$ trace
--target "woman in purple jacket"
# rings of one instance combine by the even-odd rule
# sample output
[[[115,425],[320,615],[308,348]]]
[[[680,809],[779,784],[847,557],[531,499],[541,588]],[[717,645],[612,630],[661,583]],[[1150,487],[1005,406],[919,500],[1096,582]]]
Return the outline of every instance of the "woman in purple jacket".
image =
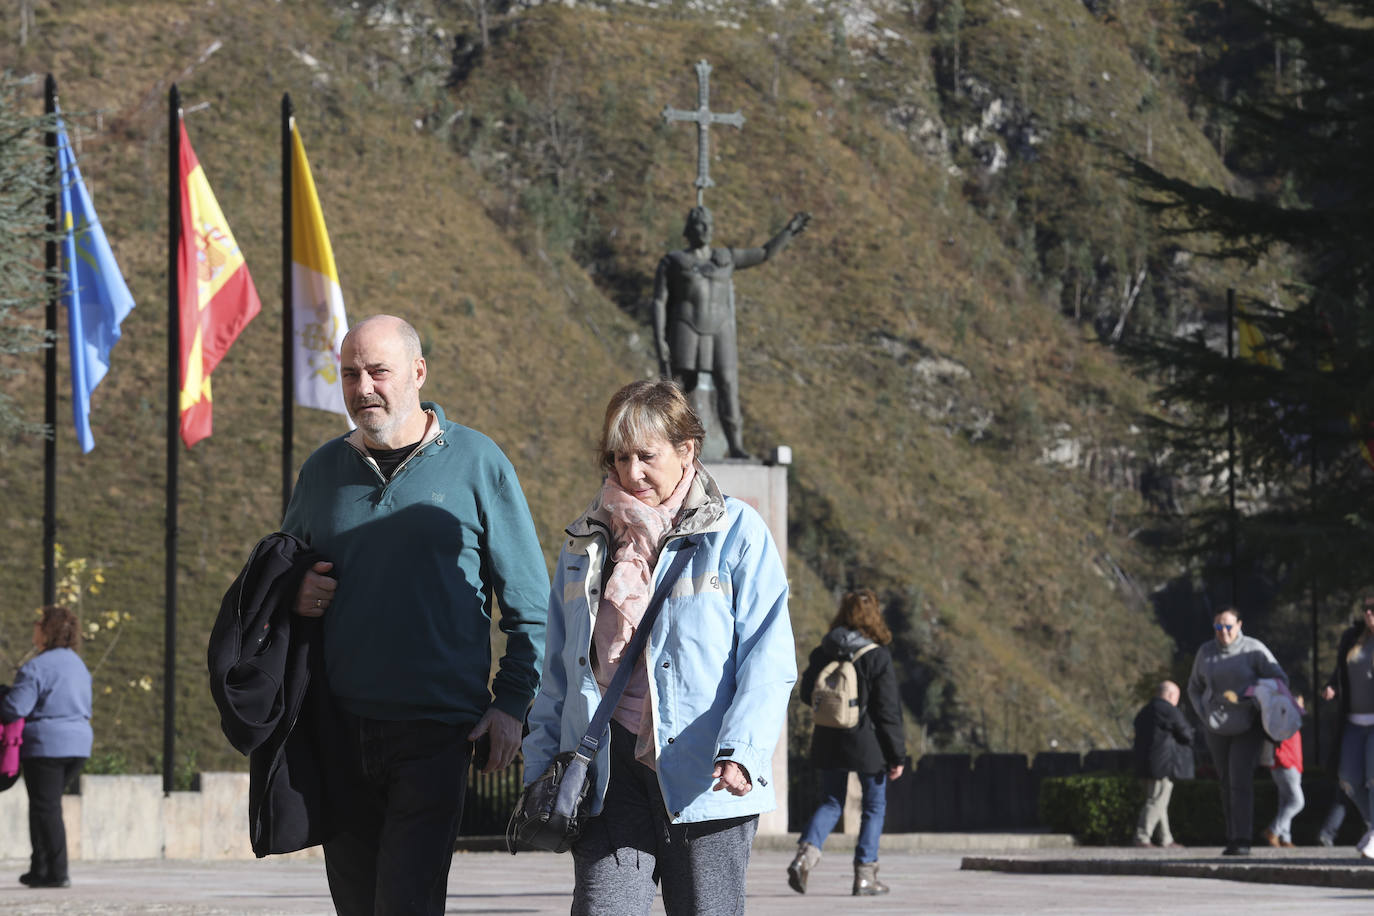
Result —
[[[65,829],[62,818],[62,791],[77,778],[92,749],[91,708],[91,677],[78,653],[81,635],[77,616],[63,606],[47,606],[34,626],[33,642],[39,653],[20,668],[13,686],[0,702],[0,722],[25,718],[21,751],[22,770],[29,801],[29,824],[32,852],[30,871],[20,876],[20,882],[32,888],[70,886]]]

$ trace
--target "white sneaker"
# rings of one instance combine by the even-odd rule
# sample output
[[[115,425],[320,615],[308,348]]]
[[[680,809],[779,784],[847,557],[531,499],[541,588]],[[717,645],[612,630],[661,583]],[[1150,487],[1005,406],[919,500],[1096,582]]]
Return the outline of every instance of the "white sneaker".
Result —
[[[1357,850],[1365,857],[1370,858],[1374,858],[1374,828],[1365,833],[1356,845]]]

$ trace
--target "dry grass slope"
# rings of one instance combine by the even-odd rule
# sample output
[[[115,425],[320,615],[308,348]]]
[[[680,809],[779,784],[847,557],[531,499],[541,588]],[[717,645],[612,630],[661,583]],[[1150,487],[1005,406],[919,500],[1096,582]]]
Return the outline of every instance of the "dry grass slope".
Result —
[[[792,446],[792,604],[801,657],[822,633],[839,589],[871,583],[904,615],[897,628],[912,723],[925,685],[933,742],[1005,750],[1116,745],[1141,674],[1168,667],[1173,649],[1151,617],[1119,591],[1102,555],[1149,575],[1120,518],[1140,507],[1129,488],[1036,460],[1062,427],[1091,448],[1131,445],[1130,412],[1141,407],[1140,385],[1051,305],[997,225],[969,203],[965,181],[889,126],[879,73],[860,73],[816,31],[800,31],[782,65],[764,31],[635,13],[541,8],[499,28],[494,46],[450,86],[450,39],[373,23],[339,3],[128,3],[73,2],[41,10],[27,48],[5,34],[0,61],[19,72],[54,72],[82,141],[83,168],[138,303],[94,404],[97,450],[83,458],[60,421],[59,538],[69,556],[97,557],[109,567],[107,589],[85,601],[86,613],[117,607],[136,617],[102,671],[95,718],[99,750],[141,770],[157,765],[160,694],[127,685],[161,670],[165,303],[165,91],[176,77],[188,106],[210,103],[187,117],[191,139],[252,268],[265,306],[215,375],[215,435],[182,457],[177,730],[196,767],[234,767],[204,686],[203,645],[219,600],[251,544],[279,519],[278,98],[291,91],[327,217],[351,316],[386,310],[410,316],[426,338],[432,396],[455,418],[492,435],[517,464],[548,553],[596,483],[590,445],[606,395],[654,366],[643,311],[657,258],[678,239],[695,167],[690,129],[662,127],[658,112],[693,98],[692,62],[711,59],[714,108],[745,112],[745,130],[713,130],[712,192],[718,243],[759,245],[797,208],[814,213],[813,227],[776,261],[737,280],[747,434],[752,447]],[[16,437],[0,442],[0,482],[8,496],[0,548],[0,642],[10,653],[40,597],[41,442]],[[930,102],[929,37],[916,30],[889,54],[886,74]],[[342,430],[336,417],[298,411],[295,457]],[[1197,155],[1197,137],[1160,131],[1154,142],[1181,160]],[[40,367],[24,378],[24,397],[39,412]],[[1130,55],[1116,43],[1112,67],[1128,70]]]

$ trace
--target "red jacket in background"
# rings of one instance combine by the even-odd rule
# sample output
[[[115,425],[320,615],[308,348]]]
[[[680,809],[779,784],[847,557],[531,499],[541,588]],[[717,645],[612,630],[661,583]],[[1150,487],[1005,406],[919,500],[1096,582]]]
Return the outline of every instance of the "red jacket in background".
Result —
[[[1275,751],[1275,766],[1279,767],[1296,769],[1300,774],[1303,769],[1303,759],[1301,737],[1301,731],[1295,733],[1278,745]]]

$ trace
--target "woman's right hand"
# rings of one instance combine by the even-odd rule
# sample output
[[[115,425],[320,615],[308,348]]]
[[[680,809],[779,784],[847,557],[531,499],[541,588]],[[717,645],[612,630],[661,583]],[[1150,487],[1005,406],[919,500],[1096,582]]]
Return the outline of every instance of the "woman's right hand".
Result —
[[[752,789],[752,783],[743,767],[731,761],[720,761],[714,767],[710,778],[719,780],[713,787],[713,791],[725,790],[734,796],[741,797],[749,793]]]
[[[1336,696],[1334,688],[1328,685],[1329,686],[1324,687],[1320,695],[1323,700],[1331,700]]]

